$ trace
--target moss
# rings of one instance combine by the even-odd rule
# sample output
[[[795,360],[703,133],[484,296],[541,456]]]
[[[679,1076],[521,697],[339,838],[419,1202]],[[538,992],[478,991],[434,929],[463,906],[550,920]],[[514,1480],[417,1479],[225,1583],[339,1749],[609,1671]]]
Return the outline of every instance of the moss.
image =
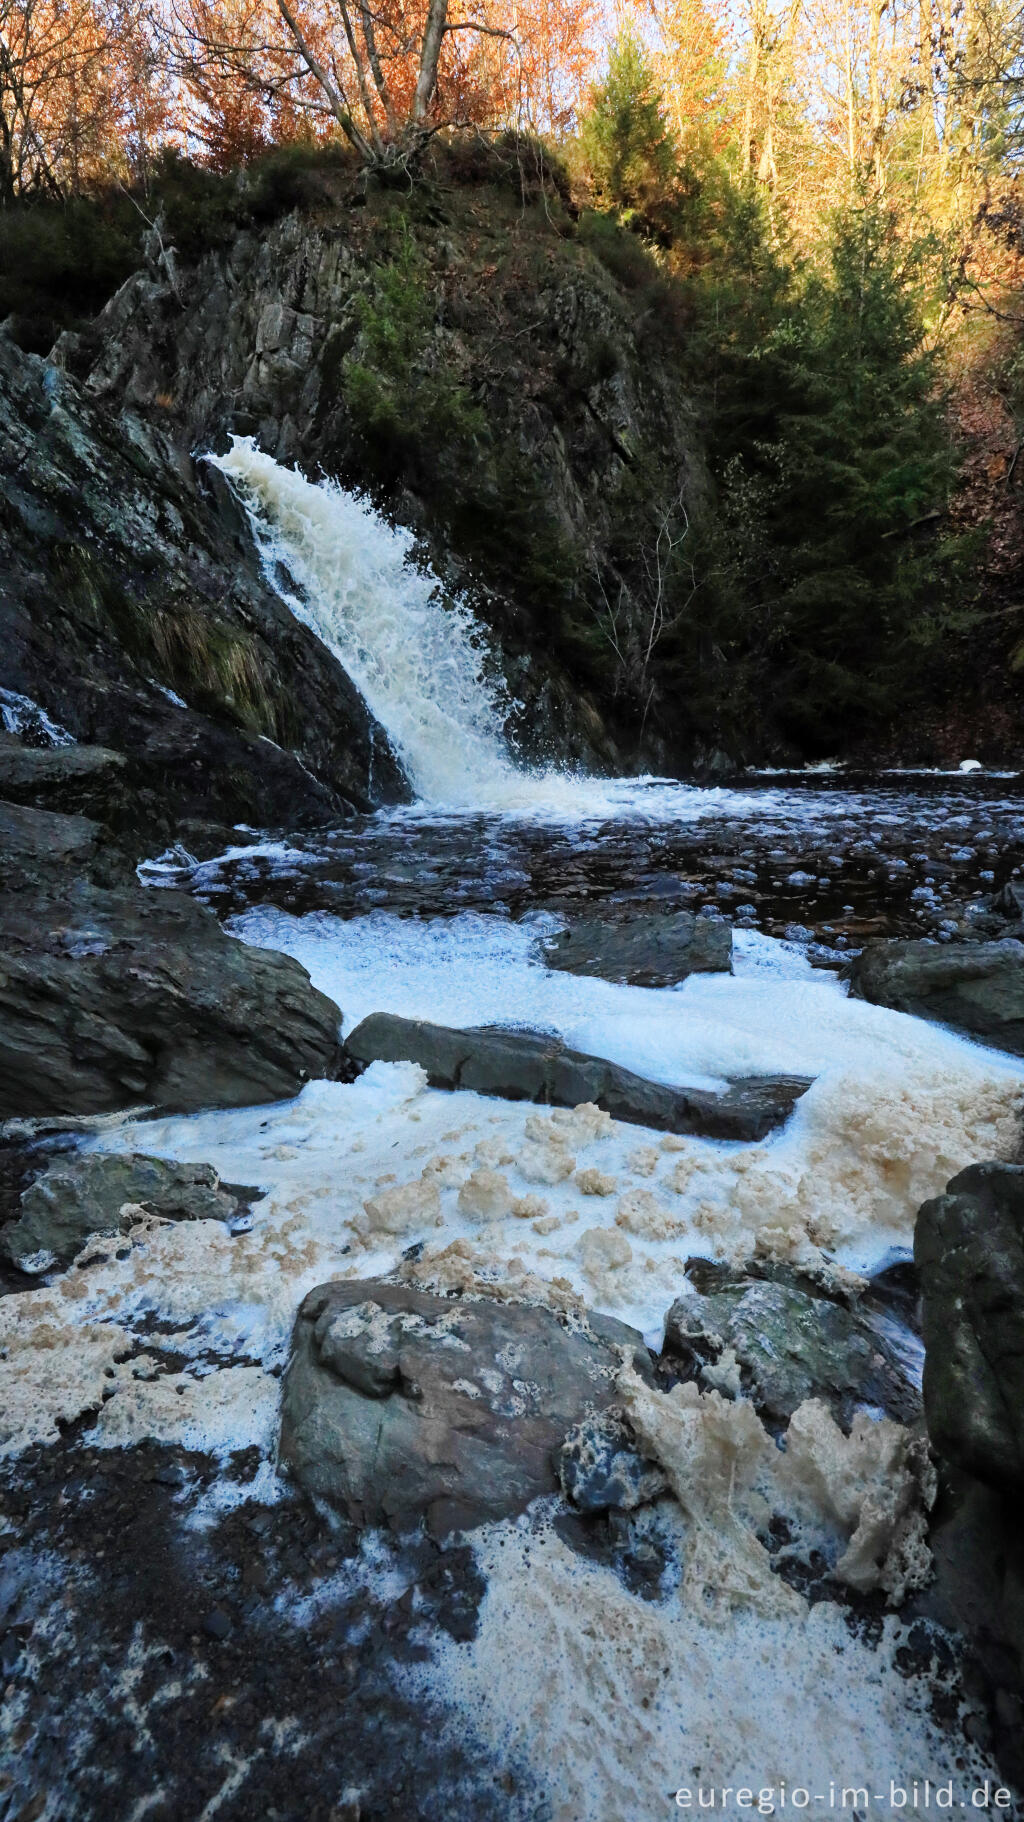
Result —
[[[145,675],[155,677],[198,708],[225,717],[240,726],[285,744],[299,723],[296,709],[280,701],[275,679],[260,642],[219,616],[189,603],[167,603],[151,597],[152,578],[138,575],[135,587],[126,586],[97,554],[80,545],[59,546],[53,562],[58,602],[62,595],[72,602],[79,617],[87,618],[101,632],[113,625],[119,642]]]

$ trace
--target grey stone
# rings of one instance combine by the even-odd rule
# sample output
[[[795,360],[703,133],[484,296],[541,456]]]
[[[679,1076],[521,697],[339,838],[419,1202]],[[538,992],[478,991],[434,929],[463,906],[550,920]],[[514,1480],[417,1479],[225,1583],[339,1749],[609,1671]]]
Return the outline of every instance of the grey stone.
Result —
[[[0,894],[37,886],[41,879],[60,880],[71,870],[91,871],[104,845],[104,831],[98,823],[84,816],[58,814],[0,801]]]
[[[565,1496],[579,1511],[593,1515],[611,1510],[631,1511],[654,1500],[667,1490],[668,1482],[658,1465],[643,1457],[637,1449],[631,1432],[613,1408],[583,1421],[569,1432],[558,1455],[559,1479]]]
[[[309,1078],[335,1075],[341,1063],[338,1008],[312,986],[305,970],[290,957],[248,946],[226,935],[211,912],[182,892],[144,890],[133,878],[106,887],[75,876],[72,868],[85,867],[96,845],[95,826],[78,819],[24,811],[37,835],[49,831],[69,864],[56,879],[32,858],[13,884],[0,856],[0,1117],[97,1114],[141,1103],[178,1111],[259,1103],[294,1096]]]
[[[357,1063],[408,1060],[421,1064],[433,1086],[569,1107],[590,1101],[620,1120],[668,1131],[754,1142],[782,1123],[811,1082],[806,1078],[756,1077],[738,1079],[722,1094],[652,1082],[605,1059],[573,1051],[551,1034],[491,1027],[456,1029],[378,1012],[365,1019],[346,1040],[346,1050]]]
[[[571,928],[544,944],[544,959],[550,968],[653,988],[677,983],[696,971],[731,971],[732,927],[725,919],[697,918],[689,911],[647,911],[617,917],[593,916],[577,920]]]
[[[1024,1056],[1024,944],[1013,937],[991,942],[953,942],[939,945],[916,939],[869,945],[850,966],[850,995],[950,1025],[981,1041]]]
[[[950,1182],[944,1195],[925,1203],[919,1211],[915,1234],[915,1259],[920,1272],[925,1346],[924,1399],[928,1431],[937,1450],[962,1470],[1019,1501],[1024,1489],[1024,1167],[986,1162],[963,1171]]]
[[[782,1426],[805,1399],[826,1399],[837,1420],[847,1426],[859,1406],[878,1407],[905,1424],[920,1417],[920,1397],[894,1348],[874,1325],[868,1313],[842,1306],[779,1266],[765,1279],[700,1260],[689,1261],[687,1284],[668,1312],[665,1345],[699,1373],[715,1366],[726,1348],[734,1349],[743,1389],[768,1421]]]
[[[0,1252],[16,1265],[35,1260],[69,1262],[93,1234],[125,1233],[133,1217],[125,1213],[126,1208],[144,1207],[146,1212],[168,1219],[229,1219],[238,1211],[239,1197],[219,1187],[219,1178],[212,1165],[166,1161],[142,1153],[110,1154],[80,1154],[57,1163],[35,1180],[22,1194],[20,1218],[0,1231]]]
[[[550,1308],[489,1299],[447,1298],[398,1284],[369,1280],[322,1285],[305,1297],[297,1318],[283,1395],[280,1457],[304,1487],[360,1525],[386,1523],[402,1531],[423,1521],[435,1537],[521,1512],[536,1497],[558,1491],[557,1454],[569,1429],[611,1402],[623,1351],[649,1377],[650,1360],[638,1333],[617,1324],[609,1341],[577,1320],[563,1320]]]

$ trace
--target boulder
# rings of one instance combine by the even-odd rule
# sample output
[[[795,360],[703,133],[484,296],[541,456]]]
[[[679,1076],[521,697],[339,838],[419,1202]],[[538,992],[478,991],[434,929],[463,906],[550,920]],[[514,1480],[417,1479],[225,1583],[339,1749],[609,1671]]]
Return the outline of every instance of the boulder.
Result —
[[[519,1513],[536,1497],[559,1491],[557,1457],[567,1433],[589,1415],[607,1407],[614,1397],[616,1374],[625,1357],[649,1377],[651,1363],[638,1333],[608,1319],[565,1321],[552,1308],[490,1299],[448,1298],[399,1284],[367,1280],[330,1283],[311,1291],[299,1309],[283,1394],[280,1457],[303,1486],[359,1524],[409,1529],[423,1521],[435,1537]]]
[[[964,1170],[948,1184],[945,1194],[925,1203],[919,1211],[915,1234],[915,1259],[920,1271],[925,1349],[924,1397],[927,1426],[937,1451],[960,1469],[1019,1501],[1024,1489],[1024,1167],[986,1162]]]
[[[306,971],[289,957],[245,945],[226,935],[211,912],[183,893],[145,890],[131,877],[101,886],[70,871],[87,865],[98,840],[97,827],[81,819],[21,810],[13,814],[50,833],[69,865],[57,880],[30,853],[12,890],[8,868],[0,875],[0,1117],[99,1114],[142,1103],[173,1111],[259,1103],[294,1096],[309,1078],[336,1075],[341,1060],[338,1007],[312,987]]]
[[[835,1419],[848,1429],[858,1407],[871,1406],[906,1424],[920,1418],[920,1398],[895,1349],[864,1314],[815,1291],[813,1285],[778,1265],[764,1278],[700,1260],[688,1261],[687,1284],[668,1312],[664,1345],[712,1386],[726,1391],[729,1373],[769,1423],[783,1426],[805,1400],[826,1400]]]
[[[686,910],[643,910],[616,917],[600,915],[578,919],[571,927],[544,945],[544,959],[549,967],[608,980],[648,987],[673,985],[695,972],[731,972],[732,926],[726,919],[698,917]]]
[[[1024,1056],[1024,943],[1011,937],[989,942],[953,942],[942,945],[920,940],[900,940],[870,945],[850,964],[850,996],[951,1025],[981,1042]]]
[[[23,1270],[42,1270],[56,1262],[69,1263],[91,1235],[125,1233],[142,1210],[168,1220],[232,1219],[239,1211],[240,1196],[220,1187],[217,1173],[211,1165],[166,1161],[142,1153],[112,1154],[77,1154],[50,1167],[22,1193],[20,1218],[0,1230],[0,1253]]]
[[[379,1012],[364,1019],[346,1041],[346,1051],[357,1064],[367,1065],[373,1061],[415,1061],[423,1067],[432,1086],[568,1107],[591,1102],[619,1120],[672,1132],[721,1139],[756,1141],[785,1121],[811,1081],[803,1077],[755,1077],[738,1079],[722,1094],[653,1082],[607,1060],[569,1049],[561,1038],[547,1033],[491,1027],[457,1029]]]

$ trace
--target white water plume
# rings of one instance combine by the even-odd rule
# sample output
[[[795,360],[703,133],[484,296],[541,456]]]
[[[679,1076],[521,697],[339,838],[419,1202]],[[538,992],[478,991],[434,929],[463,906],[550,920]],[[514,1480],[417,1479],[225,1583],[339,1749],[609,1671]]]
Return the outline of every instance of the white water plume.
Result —
[[[235,438],[226,456],[209,458],[230,480],[247,507],[264,563],[283,562],[302,592],[285,597],[293,612],[333,651],[388,734],[415,791],[432,802],[459,805],[502,796],[516,776],[501,730],[507,707],[498,684],[486,675],[486,652],[478,624],[464,604],[444,604],[436,577],[413,566],[411,533],[388,525],[365,501],[331,481],[313,483],[259,450],[252,438]]]
[[[206,458],[228,478],[246,508],[268,576],[292,610],[337,657],[386,731],[423,807],[533,815],[569,821],[618,816],[691,820],[713,809],[751,808],[751,799],[729,791],[701,790],[659,778],[603,779],[554,768],[526,768],[515,764],[505,739],[504,722],[511,708],[500,681],[488,674],[484,631],[464,603],[444,603],[437,578],[413,563],[411,533],[388,525],[369,503],[330,480],[314,483],[260,451],[253,438],[234,438],[226,456]],[[277,565],[284,565],[300,592],[283,591]]]

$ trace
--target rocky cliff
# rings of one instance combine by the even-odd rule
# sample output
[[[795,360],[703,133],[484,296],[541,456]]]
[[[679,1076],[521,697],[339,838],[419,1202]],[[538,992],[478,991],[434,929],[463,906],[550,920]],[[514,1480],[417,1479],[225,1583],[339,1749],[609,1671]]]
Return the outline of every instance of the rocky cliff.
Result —
[[[652,706],[647,651],[664,605],[655,574],[660,543],[683,535],[704,483],[692,412],[676,363],[664,357],[669,314],[651,262],[617,229],[601,236],[578,222],[554,183],[524,189],[517,166],[477,182],[452,171],[408,195],[370,190],[327,164],[311,177],[297,205],[254,221],[244,208],[173,249],[159,232],[147,237],[147,265],[128,281],[84,335],[62,337],[56,357],[78,375],[87,394],[109,412],[131,411],[151,436],[179,452],[225,446],[229,433],[250,434],[276,459],[362,487],[419,533],[436,569],[451,586],[467,592],[496,637],[513,697],[524,705],[517,732],[525,750],[623,765],[641,759],[638,729]],[[668,764],[693,757],[688,732],[655,704],[646,729],[646,754]]]
[[[262,577],[245,521],[221,482],[153,420],[108,401],[98,408],[58,366],[24,353],[0,335],[0,635],[6,723],[32,739],[32,703],[40,705],[61,735],[114,750],[124,756],[102,803],[71,801],[85,781],[58,764],[28,768],[17,753],[0,754],[0,796],[56,808],[93,808],[138,831],[142,851],[152,853],[163,838],[181,834],[222,844],[223,824],[300,825],[407,794],[385,736],[334,658],[288,611]]]

